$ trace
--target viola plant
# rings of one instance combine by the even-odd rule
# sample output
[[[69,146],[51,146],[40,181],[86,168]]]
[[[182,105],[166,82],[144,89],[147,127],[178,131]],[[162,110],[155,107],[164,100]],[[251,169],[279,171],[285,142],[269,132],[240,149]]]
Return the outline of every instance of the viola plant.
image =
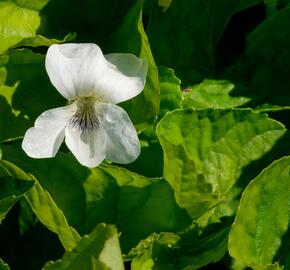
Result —
[[[81,164],[90,167],[97,167],[105,158],[113,162],[122,163],[129,163],[135,160],[140,152],[140,145],[136,131],[125,110],[115,104],[133,98],[143,90],[145,84],[147,71],[147,62],[131,54],[109,54],[104,56],[100,48],[94,44],[63,44],[61,45],[53,45],[49,48],[46,56],[45,65],[47,72],[52,83],[62,96],[68,100],[69,106],[49,110],[44,112],[36,119],[35,126],[26,132],[22,144],[23,149],[32,158],[45,158],[54,157],[65,137],[65,143]]]
[[[290,220],[290,90],[290,0],[59,0],[0,0],[0,270],[264,270],[290,270],[290,248],[289,244]]]

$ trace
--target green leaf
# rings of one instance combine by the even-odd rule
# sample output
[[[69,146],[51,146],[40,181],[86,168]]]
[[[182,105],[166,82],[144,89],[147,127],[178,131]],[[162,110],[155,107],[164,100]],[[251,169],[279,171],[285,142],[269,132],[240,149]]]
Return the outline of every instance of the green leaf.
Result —
[[[1,160],[0,163],[0,224],[10,209],[18,200],[22,198],[25,193],[33,187],[34,183],[33,179],[29,176],[20,171],[20,169],[6,161]],[[15,176],[7,169],[12,166],[14,171],[19,171],[19,175]]]
[[[27,38],[16,44],[15,47],[20,47],[27,46],[31,47],[46,46],[50,46],[54,44],[59,43],[69,42],[75,39],[76,37],[76,33],[70,33],[64,37],[65,38],[61,40],[53,39],[49,39],[41,35],[36,35],[36,36],[31,38]]]
[[[121,242],[124,252],[128,251],[142,239],[146,237],[151,233],[165,231],[178,231],[183,229],[191,223],[191,220],[184,210],[180,210],[175,201],[173,192],[169,184],[164,179],[149,178],[136,174],[122,168],[113,166],[103,165],[91,170],[80,165],[72,155],[60,153],[53,159],[41,160],[27,158],[20,149],[15,144],[3,144],[3,157],[11,160],[31,173],[37,178],[39,182],[49,193],[55,203],[63,212],[69,224],[75,228],[80,234],[89,233],[98,223],[103,222],[117,225],[118,229],[121,233]]]
[[[162,233],[158,234],[154,233],[144,240],[139,243],[129,254],[129,256],[134,256],[131,267],[132,270],[151,270],[155,269],[166,270],[175,270],[175,261],[178,260],[175,246],[177,245],[180,238],[178,235],[171,233]]]
[[[209,80],[205,79],[201,84],[195,85],[191,88],[188,87],[183,93],[183,103],[182,101],[183,108],[209,108],[224,109],[229,108],[238,107],[250,101],[250,98],[235,96],[235,92],[237,87],[229,81],[225,81]]]
[[[77,270],[81,269],[92,270],[98,269],[99,270],[124,270],[124,267],[122,259],[122,255],[118,239],[118,233],[115,227],[111,225],[100,224],[94,229],[90,235],[86,235],[80,240],[78,244],[74,249],[70,251],[66,251],[62,259],[55,262],[49,262],[44,266],[43,270],[63,270],[67,269],[72,270]]]
[[[1,115],[0,120],[0,141],[14,137],[23,136],[24,132],[31,126],[33,125],[35,119],[45,110],[57,107],[63,106],[66,101],[51,84],[46,73],[44,65],[45,56],[26,50],[15,50],[9,54],[0,58],[0,101],[1,107],[0,111]]]
[[[8,0],[6,1],[0,1],[0,17],[5,19],[1,19],[0,24],[0,55],[4,52],[9,48],[15,45],[25,38],[29,38],[36,35],[36,31],[40,25],[40,20],[39,11],[31,9],[27,9],[17,5],[14,1]]]
[[[58,235],[65,249],[69,249],[74,247],[78,241],[79,237],[78,233],[71,227],[68,224],[65,217],[62,212],[57,206],[53,200],[48,192],[44,190],[34,177],[28,175],[18,168],[12,164],[6,161],[0,161],[1,165],[5,166],[5,169],[9,174],[18,179],[23,179],[32,186],[35,181],[35,185],[24,195],[38,219],[49,229],[54,232]],[[28,182],[28,180],[33,178],[34,182]]]
[[[10,270],[10,266],[9,268],[8,264],[6,264],[0,257],[0,270]]]
[[[169,233],[152,234],[144,240],[139,243],[134,249],[132,249],[126,258],[131,260],[133,256],[132,266],[132,270],[147,269],[145,270],[162,269],[178,269],[182,270],[189,269],[193,270],[198,269],[205,265],[219,261],[226,253],[227,249],[228,234],[230,227],[225,224],[221,224],[226,227],[223,227],[219,224],[214,224],[217,225],[202,231],[197,226],[193,226],[184,233],[177,234]]]
[[[151,50],[142,22],[142,1],[138,1],[129,11],[118,28],[111,35],[104,47],[110,52],[118,52],[132,53],[147,60],[149,65],[145,88],[142,93],[132,100],[124,104],[125,107],[129,114],[131,119],[138,129],[144,129],[148,123],[150,123],[155,119],[159,112],[160,94],[158,76],[158,72]]]
[[[160,107],[159,118],[162,118],[166,113],[175,109],[181,108],[182,102],[182,96],[180,86],[181,82],[175,75],[173,70],[162,66],[158,67],[159,72],[160,90],[161,98],[160,103]]]
[[[189,270],[199,269],[203,266],[213,263],[217,262],[223,258],[227,251],[228,238],[228,234],[230,229],[229,222],[224,222],[220,223],[212,224],[204,229],[200,230],[194,227],[182,235],[179,243],[180,249],[179,253],[180,257],[177,269],[185,269],[183,270],[191,269]]]
[[[43,13],[41,16],[41,11],[44,7],[50,0],[43,0],[39,1],[35,0],[13,0],[4,0],[0,2],[0,17],[5,19],[0,20],[0,55],[12,47],[23,46],[47,46],[51,45],[55,43],[60,43],[72,40],[75,36],[71,34],[67,35],[63,40],[49,39],[45,37],[38,34],[41,27],[42,29],[43,19]]]
[[[243,186],[260,171],[259,160],[286,134],[286,130],[282,124],[269,118],[264,114],[259,114],[246,109],[236,110],[199,110],[187,109],[185,110],[177,110],[167,114],[159,123],[157,127],[157,134],[164,152],[164,177],[171,185],[174,191],[177,202],[181,208],[185,208],[192,218],[196,219],[209,210],[219,204],[228,204],[240,194]],[[279,154],[283,152],[284,145]],[[250,166],[253,161],[254,168]]]
[[[180,0],[178,1],[173,1],[169,7],[165,12],[156,4],[149,22],[148,35],[152,50],[158,64],[173,68],[178,76],[184,82],[192,84],[198,82],[207,75],[214,71],[216,63],[216,53],[218,42],[231,16],[237,12],[259,3],[263,1],[259,0],[239,0],[235,1],[229,0]]]
[[[289,223],[290,183],[290,157],[285,157],[276,161],[268,167],[248,185],[242,196],[236,218],[230,233],[229,242],[229,251],[232,256],[252,267],[255,269],[261,269],[275,262],[279,262],[280,265],[284,265],[285,269],[290,268],[288,236],[289,238]]]
[[[231,67],[225,75],[233,81],[236,81],[245,85],[250,89],[253,101],[252,99],[251,106],[257,106],[261,107],[263,103],[269,106],[289,106],[289,94],[290,80],[288,75],[290,71],[289,60],[290,62],[290,54],[288,48],[290,45],[290,23],[289,19],[290,13],[290,8],[288,7],[275,13],[260,24],[247,38],[246,51],[235,65]]]
[[[267,8],[267,15],[269,16],[273,15],[273,14],[281,9],[287,7],[285,6],[289,6],[290,2],[289,0],[266,0],[264,1]]]

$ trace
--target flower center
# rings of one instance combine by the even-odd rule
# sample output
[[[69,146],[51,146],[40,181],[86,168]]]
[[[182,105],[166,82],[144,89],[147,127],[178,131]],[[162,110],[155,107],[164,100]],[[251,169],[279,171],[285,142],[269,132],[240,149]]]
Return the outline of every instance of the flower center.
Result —
[[[70,123],[73,127],[78,128],[82,130],[92,130],[97,129],[99,125],[99,121],[98,117],[96,113],[95,106],[96,99],[92,97],[81,97],[77,99],[76,104],[77,108],[76,112],[72,118],[71,117]]]

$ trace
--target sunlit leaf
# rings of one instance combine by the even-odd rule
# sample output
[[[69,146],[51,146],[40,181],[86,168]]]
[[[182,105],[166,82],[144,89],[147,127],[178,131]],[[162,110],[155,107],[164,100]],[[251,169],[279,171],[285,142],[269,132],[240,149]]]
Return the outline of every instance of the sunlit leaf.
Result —
[[[289,236],[289,217],[290,179],[290,157],[285,157],[276,161],[268,167],[248,185],[242,196],[238,212],[230,234],[229,245],[229,250],[231,255],[239,260],[256,269],[267,269],[268,265],[277,262],[286,269],[290,267],[288,238]]]
[[[0,257],[0,270],[10,270],[9,266],[7,265],[9,264],[4,263],[4,262]]]
[[[242,186],[251,180],[251,176],[243,174],[251,163],[257,161],[271,149],[286,132],[285,128],[279,123],[266,117],[266,115],[255,113],[249,110],[199,110],[188,109],[174,111],[166,115],[159,123],[156,131],[164,151],[164,176],[174,190],[177,202],[183,208],[195,219],[219,204],[228,203],[230,199],[235,197],[241,192]],[[250,172],[255,175],[260,171],[253,167]]]
[[[64,254],[63,258],[55,262],[49,262],[44,266],[43,270],[77,270],[81,269],[92,270],[98,269],[99,270],[124,270],[124,267],[122,259],[122,255],[118,239],[118,233],[115,227],[111,225],[100,224],[94,229],[90,235],[86,235],[82,237],[77,246],[72,250],[68,251]]]
[[[203,82],[194,86],[190,88],[186,88],[183,92],[183,103],[182,101],[183,108],[209,108],[224,109],[229,108],[238,107],[244,104],[250,100],[250,98],[235,96],[235,91],[237,87],[232,83],[228,81],[204,80]]]

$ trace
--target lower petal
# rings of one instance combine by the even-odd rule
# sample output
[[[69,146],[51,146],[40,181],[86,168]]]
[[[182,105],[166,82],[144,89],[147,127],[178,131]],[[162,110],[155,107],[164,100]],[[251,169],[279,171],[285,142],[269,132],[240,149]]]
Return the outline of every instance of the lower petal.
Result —
[[[82,129],[71,124],[66,127],[65,132],[65,141],[67,146],[81,164],[88,167],[92,168],[97,166],[104,160],[105,156],[105,142],[106,140],[104,131],[100,128],[88,129]]]
[[[140,145],[137,133],[128,115],[125,110],[120,107],[116,105],[110,104],[102,104],[104,103],[96,105],[96,110],[99,115],[100,123],[101,127],[105,130],[107,138],[106,145],[106,159],[118,163],[125,164],[133,162],[140,154]]]
[[[55,156],[64,138],[64,131],[65,127],[75,112],[76,108],[74,104],[72,105],[49,110],[43,113],[36,119],[35,126],[27,130],[22,143],[22,147],[28,156],[35,158],[47,158]]]

